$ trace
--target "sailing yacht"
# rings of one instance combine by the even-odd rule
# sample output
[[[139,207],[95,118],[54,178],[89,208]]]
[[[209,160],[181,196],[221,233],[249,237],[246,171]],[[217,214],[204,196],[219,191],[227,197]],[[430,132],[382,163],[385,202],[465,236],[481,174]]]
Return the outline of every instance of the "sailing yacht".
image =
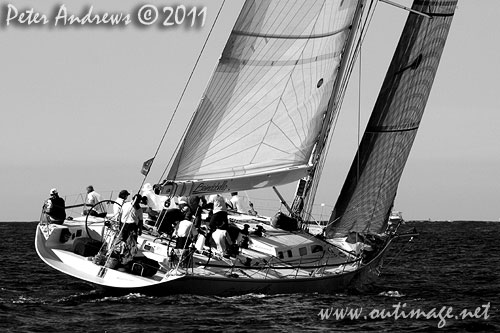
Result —
[[[415,233],[400,231],[402,219],[389,221],[399,181],[420,123],[456,7],[457,0],[414,0],[400,39],[365,131],[327,225],[314,235],[307,229],[333,131],[351,73],[372,16],[377,8],[378,0],[313,0],[292,2],[287,0],[247,0],[243,4],[219,61],[168,169],[166,178],[142,191],[154,214],[134,240],[135,252],[125,266],[114,254],[117,244],[124,241],[121,217],[110,212],[107,217],[81,216],[66,220],[62,225],[50,224],[42,217],[37,229],[35,243],[38,254],[48,265],[66,274],[115,291],[134,292],[157,295],[178,293],[228,295],[252,293],[330,293],[352,289],[362,290],[368,288],[380,274],[384,258],[396,240],[411,240]],[[206,211],[193,217],[172,218],[172,208],[162,203],[185,197],[190,198],[253,190],[272,187],[285,209],[273,217],[228,210],[227,242],[232,244],[230,253],[214,245]],[[166,227],[182,219],[190,225],[189,235],[196,234],[191,245]],[[297,181],[295,197],[288,204],[276,187]],[[143,170],[146,178],[155,157],[145,163]],[[115,202],[106,200],[100,204],[111,208]],[[190,207],[194,214],[202,206]]]

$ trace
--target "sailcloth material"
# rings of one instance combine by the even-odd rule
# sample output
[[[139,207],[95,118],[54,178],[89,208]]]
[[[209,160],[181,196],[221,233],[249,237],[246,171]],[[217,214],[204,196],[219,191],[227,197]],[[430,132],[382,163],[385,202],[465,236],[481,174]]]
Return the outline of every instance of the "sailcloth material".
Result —
[[[394,200],[401,175],[419,126],[441,56],[457,2],[453,0],[416,0],[412,8],[417,11],[429,14],[431,18],[412,13],[409,16],[393,58],[359,148],[330,219],[331,227],[326,231],[329,237],[346,235],[351,232],[364,233],[381,233],[385,228]]]
[[[256,175],[276,175],[283,180],[269,181],[272,185],[295,180],[306,175],[310,157],[318,136],[337,73],[342,54],[358,1],[326,1],[252,0],[245,3],[202,101],[199,106],[167,178],[171,181],[218,180],[237,178],[249,178],[244,187],[253,188],[262,186],[262,179]],[[282,171],[302,169],[291,177],[283,177]]]

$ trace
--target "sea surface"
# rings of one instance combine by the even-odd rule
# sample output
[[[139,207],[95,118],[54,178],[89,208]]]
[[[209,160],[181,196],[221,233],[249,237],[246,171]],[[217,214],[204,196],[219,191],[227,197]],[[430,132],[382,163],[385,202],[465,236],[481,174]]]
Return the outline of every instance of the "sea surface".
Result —
[[[342,293],[332,295],[312,294],[270,295],[253,294],[235,297],[214,297],[187,295],[156,297],[134,294],[119,297],[107,294],[91,285],[62,274],[47,266],[39,259],[34,247],[36,222],[0,223],[0,332],[181,332],[185,331],[276,332],[317,331],[340,332],[500,332],[500,222],[454,222],[408,222],[404,228],[417,228],[421,235],[408,245],[399,244],[385,262],[384,270],[373,290],[362,294]]]

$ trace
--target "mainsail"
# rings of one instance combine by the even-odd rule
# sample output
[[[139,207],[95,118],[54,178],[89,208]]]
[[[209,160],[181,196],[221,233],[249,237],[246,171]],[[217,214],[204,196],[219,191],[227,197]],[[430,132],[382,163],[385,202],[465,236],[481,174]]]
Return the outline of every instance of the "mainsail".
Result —
[[[355,27],[356,10],[366,1],[322,0],[297,1],[281,0],[248,0],[244,5],[201,102],[197,109],[189,128],[163,186],[163,193],[182,195],[197,193],[224,192],[284,184],[306,176],[309,171],[311,154],[322,129],[326,111],[336,80],[340,80],[339,69],[349,35]]]
[[[392,207],[401,175],[420,123],[440,59],[456,5],[457,0],[415,0],[412,9],[430,16],[426,17],[420,14],[410,13],[381,90],[358,150],[330,219],[327,235],[331,237],[345,235],[351,232],[364,233],[378,233],[384,230]]]

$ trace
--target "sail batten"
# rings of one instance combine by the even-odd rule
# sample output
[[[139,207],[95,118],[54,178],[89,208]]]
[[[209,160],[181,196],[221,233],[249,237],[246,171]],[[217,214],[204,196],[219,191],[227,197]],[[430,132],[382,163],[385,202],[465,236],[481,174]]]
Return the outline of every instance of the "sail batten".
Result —
[[[333,36],[343,32],[350,29],[352,27],[349,25],[335,31],[322,33],[323,34],[309,35],[280,35],[251,33],[242,31],[234,31],[234,35],[247,36],[256,37],[260,38],[277,39],[310,39],[323,38]]]
[[[415,123],[399,125],[377,126],[372,126],[367,128],[366,131],[368,133],[391,133],[398,132],[411,131],[418,130],[420,123],[421,122],[417,122]]]

